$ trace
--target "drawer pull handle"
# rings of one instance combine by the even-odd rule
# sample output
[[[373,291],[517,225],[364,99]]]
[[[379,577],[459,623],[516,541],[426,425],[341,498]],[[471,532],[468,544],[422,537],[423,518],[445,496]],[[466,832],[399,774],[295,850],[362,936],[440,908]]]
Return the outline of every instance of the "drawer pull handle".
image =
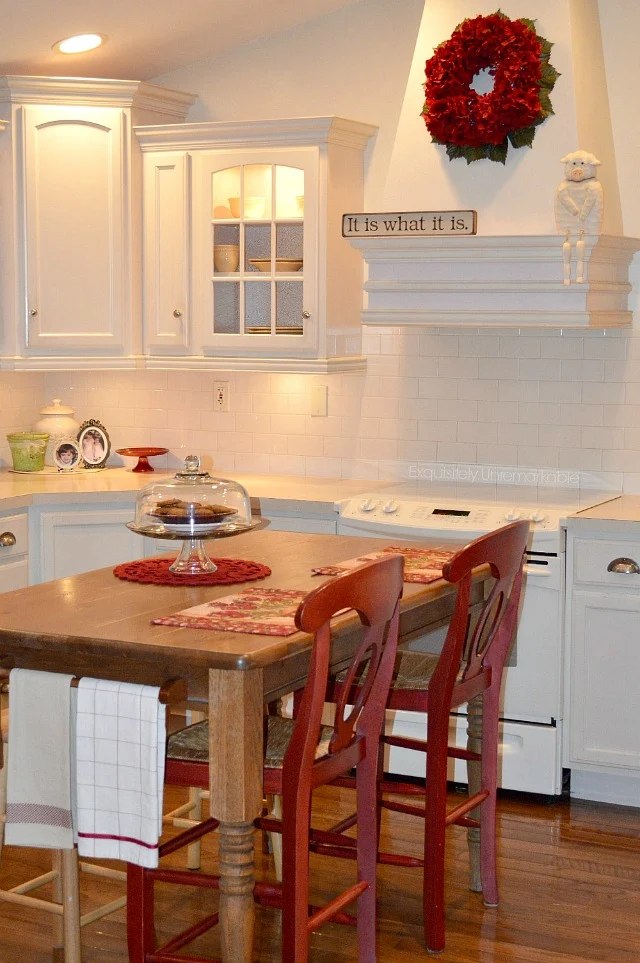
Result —
[[[640,574],[640,566],[632,559],[624,557],[620,557],[611,561],[607,567],[607,571],[619,574]]]
[[[10,547],[16,545],[16,538],[14,534],[9,531],[0,534],[0,547]]]

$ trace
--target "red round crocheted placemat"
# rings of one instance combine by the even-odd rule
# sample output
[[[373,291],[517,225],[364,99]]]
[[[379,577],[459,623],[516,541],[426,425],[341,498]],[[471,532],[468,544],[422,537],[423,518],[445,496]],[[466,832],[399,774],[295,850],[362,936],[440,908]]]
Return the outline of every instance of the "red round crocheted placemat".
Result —
[[[169,566],[174,562],[174,558],[151,558],[133,561],[116,566],[113,571],[114,575],[123,580],[165,585],[195,586],[240,583],[264,578],[271,574],[271,568],[253,561],[218,558],[211,559],[218,566],[215,572],[192,575],[188,574],[176,574],[169,571]]]

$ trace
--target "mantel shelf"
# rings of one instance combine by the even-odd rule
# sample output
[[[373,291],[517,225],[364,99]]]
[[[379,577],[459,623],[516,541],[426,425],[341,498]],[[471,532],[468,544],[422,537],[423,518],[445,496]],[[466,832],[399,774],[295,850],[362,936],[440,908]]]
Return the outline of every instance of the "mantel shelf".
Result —
[[[362,252],[368,268],[368,278],[365,283],[366,303],[361,315],[363,324],[388,326],[417,325],[487,327],[596,328],[630,326],[633,314],[628,310],[629,267],[635,253],[640,250],[640,239],[605,235],[585,235],[584,282],[577,284],[575,238],[571,250],[571,284],[563,283],[563,235],[515,236],[495,236],[350,238],[350,243]]]

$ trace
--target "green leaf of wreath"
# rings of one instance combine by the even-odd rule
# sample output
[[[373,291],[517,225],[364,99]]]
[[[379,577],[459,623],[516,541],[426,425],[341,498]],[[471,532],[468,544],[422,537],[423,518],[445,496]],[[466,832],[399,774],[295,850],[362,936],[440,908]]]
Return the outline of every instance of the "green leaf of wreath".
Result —
[[[543,63],[541,73],[540,85],[548,90],[552,90],[558,77],[560,76],[559,72],[549,63]]]
[[[508,149],[508,144],[506,138],[505,141],[498,145],[487,145],[486,154],[489,160],[501,163],[504,165],[506,161]]]
[[[516,130],[510,131],[508,136],[509,141],[514,148],[518,148],[527,146],[532,147],[535,134],[535,127],[534,125]]]

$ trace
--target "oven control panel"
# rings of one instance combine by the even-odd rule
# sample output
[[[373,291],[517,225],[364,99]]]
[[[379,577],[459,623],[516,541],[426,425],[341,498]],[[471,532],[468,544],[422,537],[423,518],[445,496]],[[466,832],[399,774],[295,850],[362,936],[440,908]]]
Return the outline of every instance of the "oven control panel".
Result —
[[[429,535],[444,537],[477,536],[513,521],[524,519],[529,519],[532,533],[541,535],[546,532],[550,538],[558,539],[561,522],[566,516],[566,509],[541,505],[490,503],[475,502],[466,504],[453,500],[434,503],[417,498],[379,493],[359,495],[342,504],[340,512],[339,531],[357,530],[419,537]]]

